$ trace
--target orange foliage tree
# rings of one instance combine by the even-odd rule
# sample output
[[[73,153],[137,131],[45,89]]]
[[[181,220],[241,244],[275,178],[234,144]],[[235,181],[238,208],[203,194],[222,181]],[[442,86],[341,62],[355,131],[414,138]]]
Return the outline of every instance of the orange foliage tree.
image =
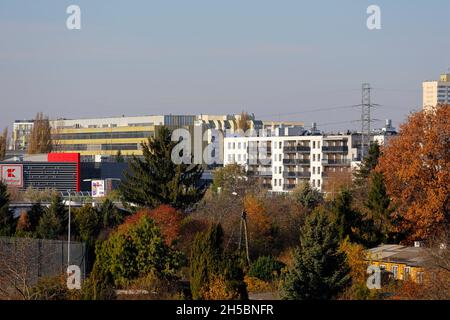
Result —
[[[410,115],[407,122],[402,125],[398,136],[385,147],[376,170],[384,174],[388,194],[392,199],[396,209],[393,215],[397,225],[397,231],[404,233],[408,241],[427,238],[446,225],[449,221],[450,168],[450,106],[438,106],[433,112],[418,112]]]
[[[121,231],[125,231],[132,225],[136,223],[140,220],[142,216],[147,216],[152,219],[155,223],[160,229],[162,234],[164,237],[166,244],[171,245],[179,236],[183,218],[184,218],[182,214],[174,208],[168,205],[162,205],[152,210],[148,209],[143,209],[139,211],[135,214],[131,216],[129,216],[119,228]]]
[[[253,195],[247,195],[244,200],[244,205],[247,215],[249,238],[251,256],[257,256],[265,254],[270,254],[272,250],[274,242],[274,228],[272,219],[269,217],[262,201]]]

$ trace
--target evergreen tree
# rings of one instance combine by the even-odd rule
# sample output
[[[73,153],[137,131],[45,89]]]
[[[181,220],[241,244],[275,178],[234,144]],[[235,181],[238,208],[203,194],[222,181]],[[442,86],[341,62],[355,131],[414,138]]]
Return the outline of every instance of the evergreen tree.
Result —
[[[67,231],[68,217],[67,211],[63,202],[62,201],[62,197],[58,194],[53,194],[51,202],[49,207],[45,211],[39,221],[36,231],[37,235],[41,238],[50,239],[55,239]]]
[[[61,227],[60,222],[54,211],[46,210],[42,216],[36,229],[36,234],[39,238],[44,239],[57,239],[61,232]]]
[[[198,202],[203,196],[206,189],[206,184],[200,184],[203,171],[199,165],[175,164],[171,158],[172,149],[178,143],[171,141],[171,132],[168,128],[163,126],[158,128],[156,132],[155,137],[149,138],[147,143],[142,143],[143,158],[141,159],[134,156],[130,162],[129,161],[131,173],[126,173],[125,178],[120,187],[120,193],[125,201],[140,206],[154,208],[162,204],[168,204],[175,208],[186,208]]]
[[[367,209],[370,211],[374,229],[372,233],[374,234],[374,243],[369,245],[376,245],[388,240],[390,229],[390,216],[391,212],[390,207],[390,199],[387,193],[382,173],[374,172],[371,176],[369,190],[366,205]]]
[[[364,158],[359,168],[355,173],[356,183],[360,185],[367,181],[372,171],[374,170],[378,163],[378,159],[380,158],[381,154],[380,146],[376,140],[375,142],[371,143],[368,151],[368,155]]]
[[[299,186],[295,191],[294,189],[293,195],[294,199],[299,203],[305,208],[312,210],[315,208],[324,201],[323,196],[317,189],[311,187],[310,183],[309,182],[305,182]]]
[[[204,299],[204,291],[216,276],[222,276],[226,283],[226,289],[230,292],[237,293],[241,299],[246,299],[248,296],[243,278],[243,273],[242,269],[239,265],[237,257],[224,254],[223,245],[223,229],[219,223],[203,233],[197,234],[192,249],[190,263],[190,280],[192,296],[195,300]]]
[[[103,228],[113,228],[121,224],[124,220],[124,216],[121,211],[114,204],[109,198],[105,199],[100,208],[100,217]]]
[[[6,184],[4,184],[0,179],[0,235],[8,236],[12,234],[15,229],[15,220],[12,212],[9,207],[10,201],[9,195]]]
[[[43,214],[44,214],[44,210],[40,203],[36,203],[34,204],[33,204],[29,212],[28,213],[28,220],[30,225],[30,229],[31,231],[35,231]]]
[[[349,190],[343,189],[334,200],[332,203],[331,210],[333,214],[334,222],[338,232],[338,239],[342,241],[348,236],[351,242],[358,242],[358,233],[356,229],[358,229],[360,225],[361,219],[360,214],[352,208],[352,195]]]
[[[337,231],[333,223],[330,222],[324,209],[318,206],[307,218],[305,224],[301,229],[300,236],[300,246],[296,250],[294,256],[294,265],[287,275],[281,291],[282,298],[290,300],[326,300],[334,298],[349,284],[349,268],[346,262],[345,256],[339,249],[339,240]]]

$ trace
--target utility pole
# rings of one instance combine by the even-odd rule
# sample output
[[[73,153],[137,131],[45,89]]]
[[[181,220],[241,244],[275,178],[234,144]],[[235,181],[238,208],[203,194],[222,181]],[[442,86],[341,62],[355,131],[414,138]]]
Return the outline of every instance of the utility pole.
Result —
[[[245,244],[246,256],[248,264],[249,265],[250,265],[249,248],[248,236],[247,221],[247,214],[244,209],[241,215],[240,234],[239,248],[239,252],[241,252],[242,244],[242,233],[244,233]]]
[[[371,103],[371,88],[369,83],[364,83],[362,86],[362,90],[361,113],[361,161],[363,161],[365,156],[365,148],[370,146],[371,125],[371,109],[373,106]]]

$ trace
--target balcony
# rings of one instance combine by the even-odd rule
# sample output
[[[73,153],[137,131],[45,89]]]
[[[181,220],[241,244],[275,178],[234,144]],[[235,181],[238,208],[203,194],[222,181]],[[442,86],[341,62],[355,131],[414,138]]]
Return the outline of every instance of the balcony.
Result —
[[[288,165],[309,165],[310,163],[310,159],[283,159],[283,164]]]
[[[297,185],[295,184],[284,184],[283,187],[284,190],[291,190],[295,189]]]
[[[284,178],[295,178],[304,179],[308,179],[311,177],[311,173],[309,172],[304,172],[290,171],[292,172],[286,171],[288,172],[284,172],[283,175]]]
[[[310,153],[311,149],[309,146],[285,146],[283,150],[284,150],[285,153]]]
[[[322,148],[322,152],[325,153],[348,153],[348,146],[323,146]]]
[[[247,171],[247,173],[249,176],[268,177],[271,177],[273,175],[271,169],[270,171],[266,170],[251,170]]]
[[[322,162],[323,165],[326,166],[350,166],[351,164],[351,160],[347,159],[323,159]]]

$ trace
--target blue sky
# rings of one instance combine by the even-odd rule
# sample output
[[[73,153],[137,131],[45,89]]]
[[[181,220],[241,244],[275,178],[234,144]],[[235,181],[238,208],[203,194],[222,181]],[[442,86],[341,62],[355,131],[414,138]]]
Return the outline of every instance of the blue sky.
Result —
[[[95,117],[118,115],[236,113],[246,110],[263,119],[312,121],[322,124],[322,129],[332,130],[358,127],[359,109],[349,108],[315,112],[310,110],[358,104],[361,99],[360,87],[363,82],[369,82],[374,88],[372,100],[381,105],[374,113],[374,119],[392,118],[395,125],[403,121],[409,112],[421,106],[421,81],[434,79],[450,67],[450,41],[448,19],[450,0],[398,0],[283,1],[253,0],[126,1],[48,0],[0,0],[0,128],[9,125],[16,119],[32,118],[40,110],[54,118]],[[65,28],[66,8],[71,4],[80,5],[82,13],[82,31],[70,31]],[[382,12],[382,30],[370,31],[366,28],[366,8],[371,4],[380,5]]]

